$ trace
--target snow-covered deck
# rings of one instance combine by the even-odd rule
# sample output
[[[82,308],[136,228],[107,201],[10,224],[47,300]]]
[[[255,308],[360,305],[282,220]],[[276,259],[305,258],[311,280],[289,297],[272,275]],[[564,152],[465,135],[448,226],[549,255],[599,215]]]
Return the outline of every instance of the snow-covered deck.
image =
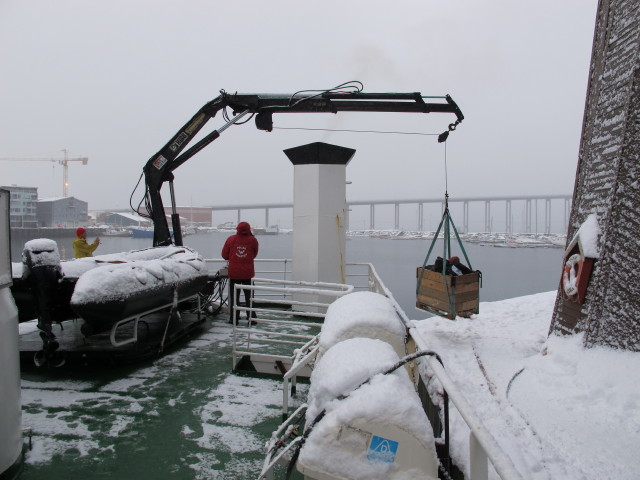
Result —
[[[634,379],[640,368],[640,357],[637,353],[617,351],[601,348],[583,349],[581,336],[547,338],[556,292],[549,292],[480,305],[480,314],[473,318],[451,320],[435,318],[412,322],[427,347],[439,353],[449,376],[467,400],[474,412],[508,455],[524,478],[537,479],[590,479],[595,478],[636,479],[640,470],[640,386]],[[451,407],[451,455],[465,473],[469,475],[469,429],[455,409]],[[491,468],[489,478],[498,478]]]

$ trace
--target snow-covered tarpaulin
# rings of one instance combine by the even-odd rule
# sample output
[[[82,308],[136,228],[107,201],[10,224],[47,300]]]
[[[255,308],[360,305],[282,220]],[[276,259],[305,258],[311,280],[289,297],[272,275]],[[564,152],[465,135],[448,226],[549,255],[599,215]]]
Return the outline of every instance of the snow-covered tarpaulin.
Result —
[[[100,260],[102,266],[98,268],[93,268],[80,275],[75,287],[71,300],[72,305],[107,302],[115,300],[122,300],[139,292],[151,292],[169,285],[178,286],[195,278],[206,277],[207,273],[206,263],[198,253],[186,247],[175,247],[166,247],[159,251],[151,249],[125,254],[114,254],[112,260],[106,260],[103,256]],[[91,262],[81,262],[87,265]]]
[[[25,243],[24,250],[36,251],[43,252],[47,250],[52,250],[55,246],[55,253],[47,256],[50,265],[60,264],[64,277],[70,279],[76,279],[88,271],[98,267],[103,267],[110,264],[127,263],[136,261],[155,260],[164,257],[168,257],[179,252],[195,254],[195,251],[188,247],[180,246],[174,246],[156,247],[137,250],[100,255],[89,257],[61,261],[59,256],[56,241],[49,239],[36,239]],[[24,264],[19,262],[12,262],[12,274],[13,278],[20,278],[23,274]]]
[[[406,334],[406,329],[389,299],[381,294],[365,291],[361,291],[346,295],[334,301],[327,310],[319,340],[320,353],[323,353],[338,342],[349,338],[358,337],[378,338],[391,344],[399,356],[404,356],[404,346]]]
[[[335,344],[321,358],[312,374],[305,428],[313,427],[300,454],[300,462],[316,471],[329,473],[337,478],[348,478],[353,480],[392,479],[428,480],[437,477],[437,466],[432,429],[405,369],[400,368],[386,375],[381,374],[400,360],[391,345],[380,340],[367,338],[351,338]],[[386,427],[405,434],[397,447],[399,456],[412,448],[420,454],[415,455],[412,462],[377,457],[374,442],[376,438],[387,439],[381,436],[368,436],[369,429],[376,430],[375,424],[381,431]],[[327,412],[315,426],[314,421],[323,410]],[[432,466],[431,471],[427,468],[417,467]]]

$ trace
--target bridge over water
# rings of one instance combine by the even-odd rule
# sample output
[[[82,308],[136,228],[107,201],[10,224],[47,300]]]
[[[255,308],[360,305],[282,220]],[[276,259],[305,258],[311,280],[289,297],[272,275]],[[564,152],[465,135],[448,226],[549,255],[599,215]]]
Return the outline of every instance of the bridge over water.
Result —
[[[552,233],[566,233],[572,198],[572,195],[543,195],[537,196],[454,197],[450,197],[448,201],[450,211],[459,232]],[[444,210],[444,198],[423,198],[384,200],[347,200],[349,213],[346,227],[350,230],[383,229],[432,231],[436,229]],[[216,212],[224,212],[235,216],[227,219],[237,222],[247,219],[250,211],[254,218],[259,218],[261,210],[266,227],[273,223],[271,217],[274,210],[290,209],[292,214],[293,205],[289,203],[273,203],[268,204],[217,205],[212,208]],[[214,218],[220,217],[214,214]]]

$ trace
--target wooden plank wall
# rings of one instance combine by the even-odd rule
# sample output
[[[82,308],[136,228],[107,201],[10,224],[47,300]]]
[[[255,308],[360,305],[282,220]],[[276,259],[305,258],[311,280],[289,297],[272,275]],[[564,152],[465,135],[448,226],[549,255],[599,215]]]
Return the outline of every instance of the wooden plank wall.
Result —
[[[564,299],[558,291],[550,332],[559,333],[585,332],[585,346],[604,345],[640,352],[640,186],[638,182],[640,154],[640,3],[636,0],[601,0],[598,7],[589,81],[572,209],[568,234],[568,243],[588,216],[595,213],[602,233],[599,242],[599,255],[596,260],[584,303],[579,305]]]

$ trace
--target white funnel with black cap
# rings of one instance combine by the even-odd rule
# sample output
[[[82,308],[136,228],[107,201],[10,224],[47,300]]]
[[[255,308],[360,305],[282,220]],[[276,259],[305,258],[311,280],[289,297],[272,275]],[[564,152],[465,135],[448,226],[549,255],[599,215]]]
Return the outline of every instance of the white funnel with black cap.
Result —
[[[355,153],[354,149],[319,142],[283,150],[294,166],[293,250],[293,279],[299,281],[338,283],[345,283],[345,259],[347,207],[346,200],[346,166]]]

